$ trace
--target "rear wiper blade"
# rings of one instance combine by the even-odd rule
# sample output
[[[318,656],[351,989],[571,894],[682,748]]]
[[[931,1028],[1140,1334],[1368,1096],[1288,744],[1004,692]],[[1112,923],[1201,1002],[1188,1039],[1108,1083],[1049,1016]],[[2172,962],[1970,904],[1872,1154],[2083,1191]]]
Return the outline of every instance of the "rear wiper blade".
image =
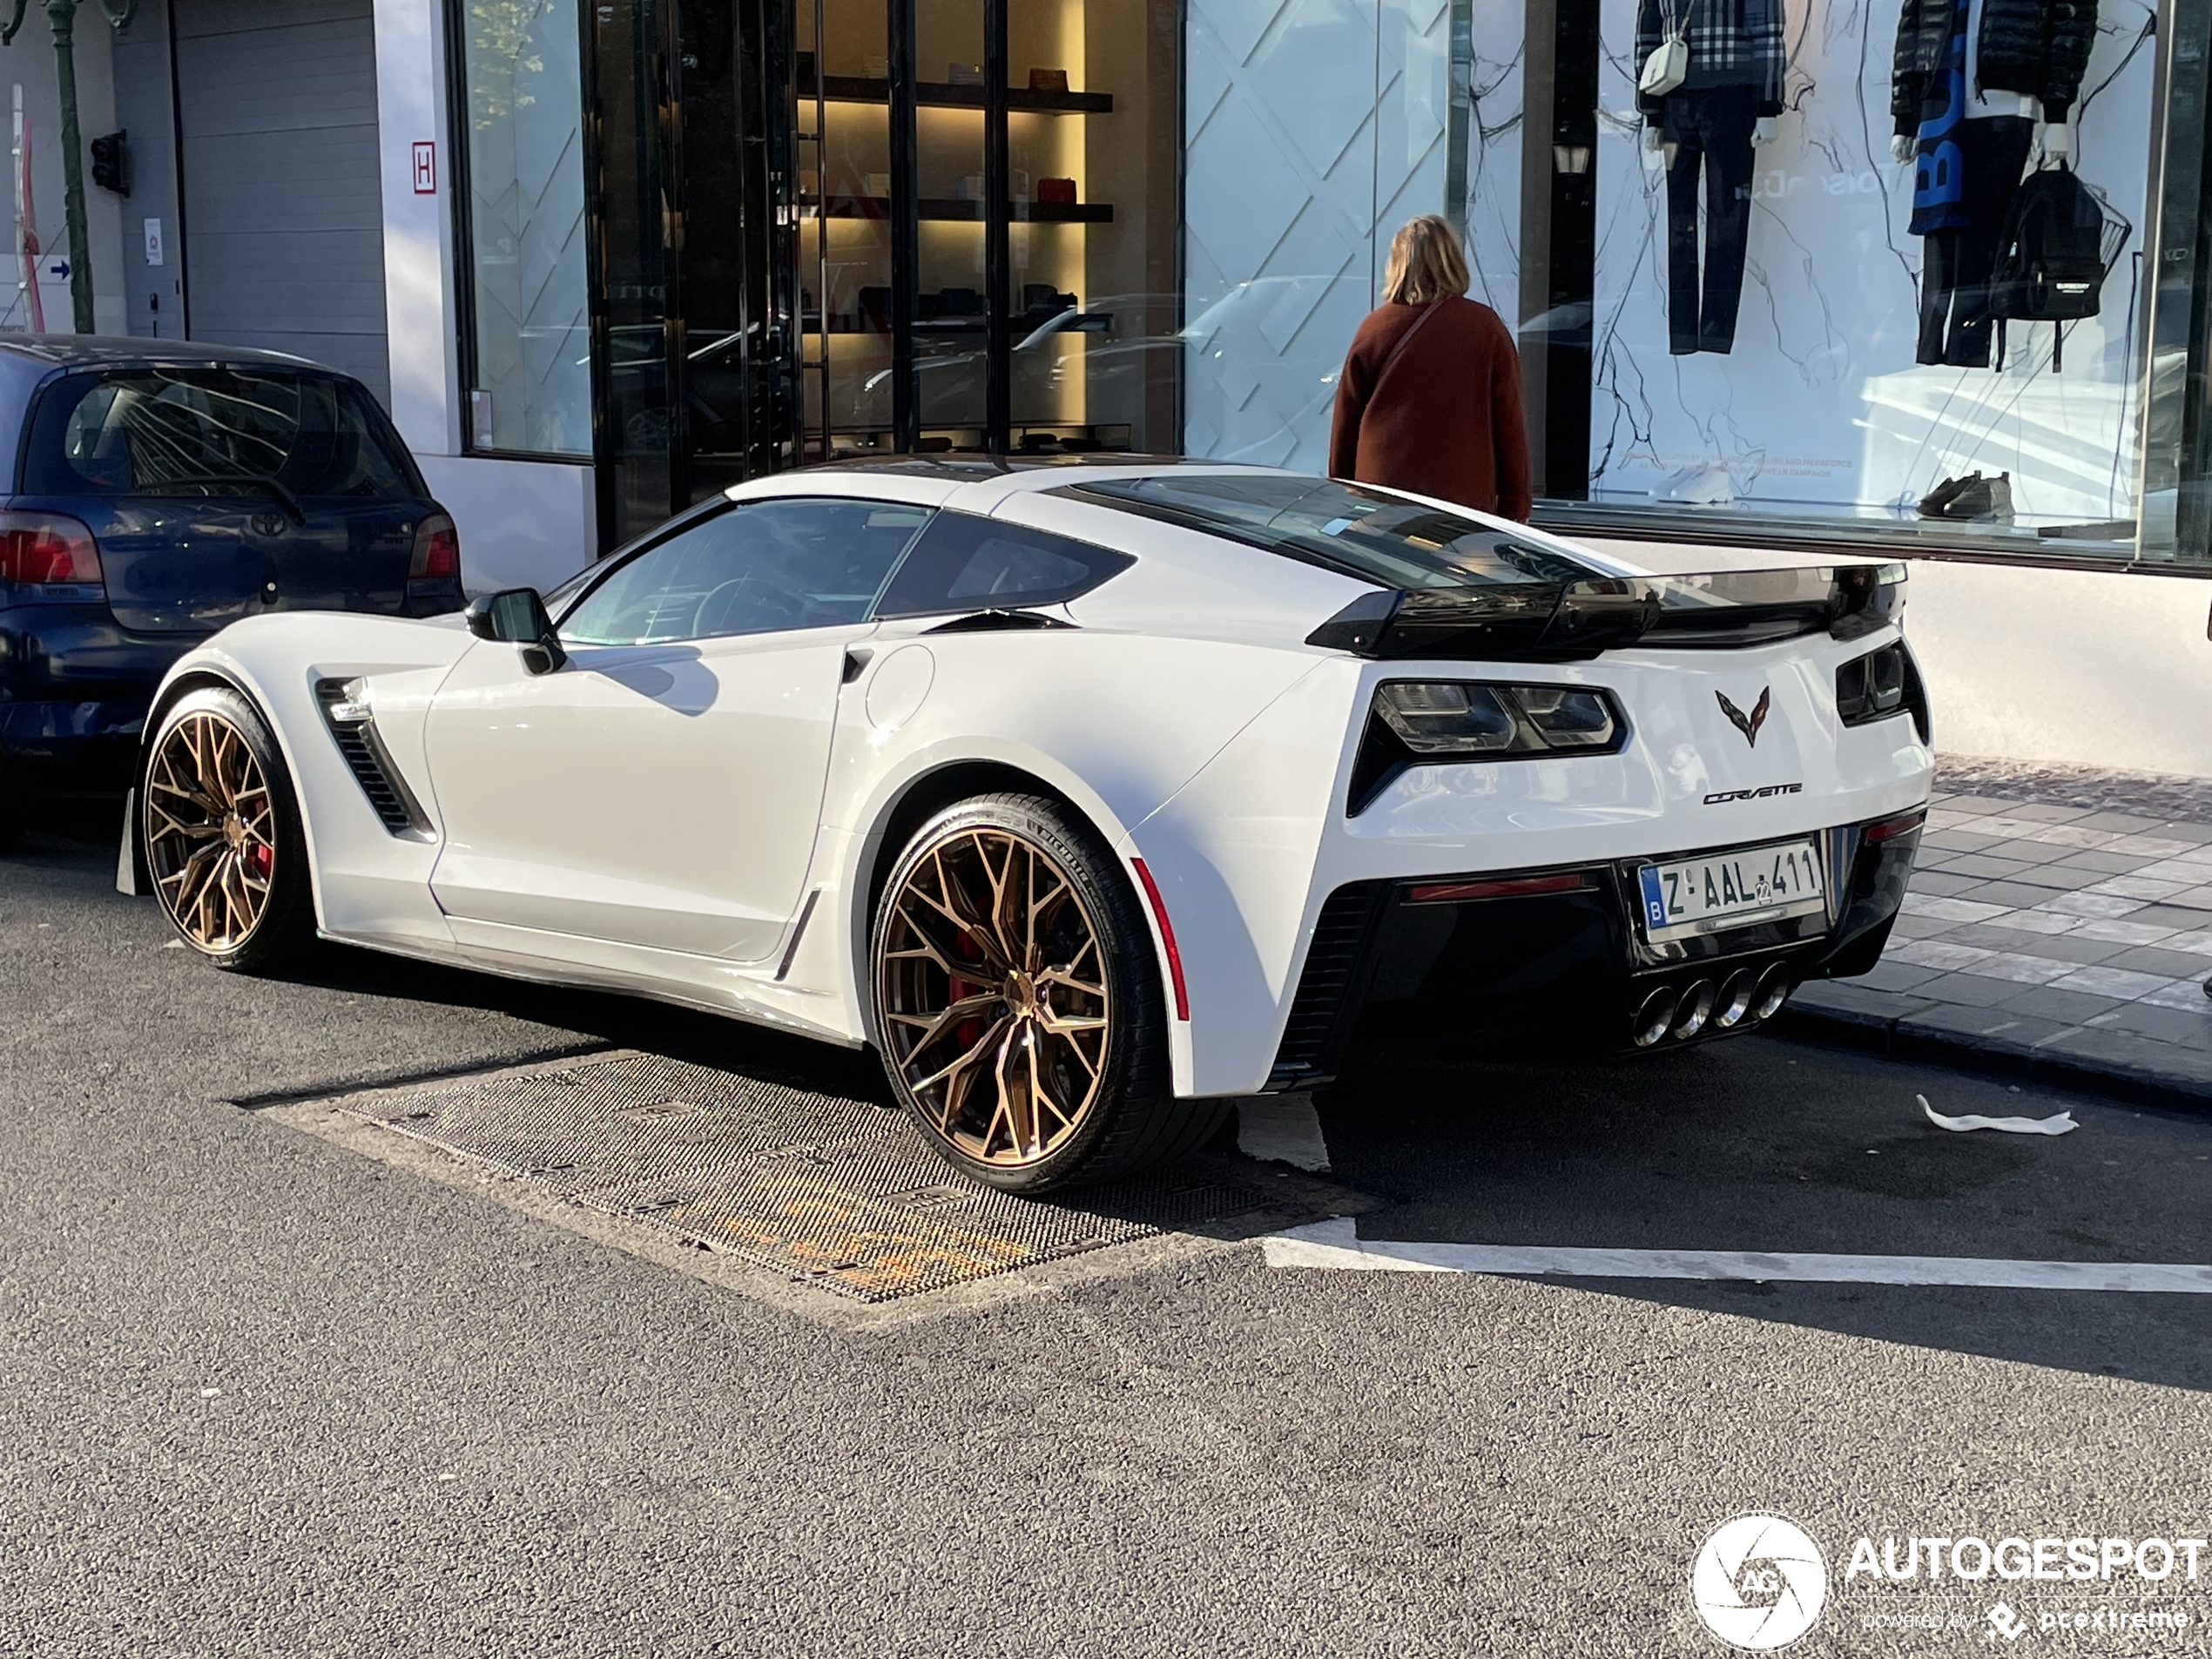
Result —
[[[208,485],[225,484],[241,485],[263,491],[278,500],[296,524],[304,525],[307,520],[303,506],[290,489],[272,477],[242,473],[210,473],[177,475],[152,482],[163,484]]]

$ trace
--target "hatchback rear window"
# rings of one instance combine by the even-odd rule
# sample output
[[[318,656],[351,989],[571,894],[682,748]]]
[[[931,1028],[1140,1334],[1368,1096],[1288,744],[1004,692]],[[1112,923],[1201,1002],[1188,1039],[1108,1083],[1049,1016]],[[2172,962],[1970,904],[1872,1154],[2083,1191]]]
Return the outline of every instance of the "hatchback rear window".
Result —
[[[1411,590],[1578,581],[1602,573],[1479,520],[1343,482],[1278,475],[1182,475],[1071,486],[1065,493],[1225,537],[1387,586]]]
[[[22,489],[24,494],[194,496],[275,486],[298,498],[410,499],[423,493],[390,425],[359,387],[320,375],[190,368],[136,369],[67,375],[41,392],[24,450]]]

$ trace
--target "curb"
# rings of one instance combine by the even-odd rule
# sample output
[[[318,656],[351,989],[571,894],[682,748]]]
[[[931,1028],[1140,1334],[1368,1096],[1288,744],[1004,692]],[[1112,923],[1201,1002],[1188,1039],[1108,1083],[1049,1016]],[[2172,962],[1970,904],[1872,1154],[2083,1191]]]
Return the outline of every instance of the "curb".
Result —
[[[2120,1054],[2090,1056],[2054,1049],[2049,1037],[2032,1043],[1994,1035],[1969,1034],[1905,1023],[1912,1016],[1946,1005],[1909,1002],[1896,1013],[1800,1004],[1793,1001],[1772,1022],[1778,1035],[1892,1059],[1928,1061],[2016,1081],[2028,1081],[2105,1098],[2200,1116],[2212,1116],[2212,1056],[2205,1057],[2202,1073],[2151,1063]],[[2125,1045],[2138,1049],[2153,1045],[2137,1038]],[[2087,1031],[2077,1027],[2061,1036]]]

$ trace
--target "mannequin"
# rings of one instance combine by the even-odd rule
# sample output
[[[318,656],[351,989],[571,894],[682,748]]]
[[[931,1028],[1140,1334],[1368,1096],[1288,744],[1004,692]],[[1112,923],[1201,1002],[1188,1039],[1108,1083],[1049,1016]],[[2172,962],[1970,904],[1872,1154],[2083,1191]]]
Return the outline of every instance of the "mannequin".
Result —
[[[1992,334],[1988,287],[2005,216],[2039,137],[2045,156],[2063,159],[2072,152],[2067,119],[2094,37],[2094,0],[1905,0],[1899,23],[1892,78],[1893,158],[1916,166],[1912,232],[1925,239],[1917,361],[1972,368],[1989,366]]]
[[[1688,49],[1688,71],[1680,85],[1662,95],[1638,94],[1646,149],[1664,156],[1667,175],[1669,351],[1676,355],[1733,350],[1750,229],[1753,149],[1777,138],[1786,56],[1782,0],[1639,0],[1636,61],[1642,63],[1668,37],[1678,31]],[[1701,172],[1704,187],[1703,270],[1700,266],[1698,200]]]

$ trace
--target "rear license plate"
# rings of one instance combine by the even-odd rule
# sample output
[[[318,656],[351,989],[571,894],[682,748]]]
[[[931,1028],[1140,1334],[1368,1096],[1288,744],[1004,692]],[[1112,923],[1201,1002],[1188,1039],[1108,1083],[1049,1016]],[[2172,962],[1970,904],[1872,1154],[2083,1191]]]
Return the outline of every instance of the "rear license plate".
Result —
[[[1646,935],[1655,943],[1769,921],[1823,912],[1827,907],[1822,867],[1816,841],[1807,838],[1642,867],[1639,873]]]

